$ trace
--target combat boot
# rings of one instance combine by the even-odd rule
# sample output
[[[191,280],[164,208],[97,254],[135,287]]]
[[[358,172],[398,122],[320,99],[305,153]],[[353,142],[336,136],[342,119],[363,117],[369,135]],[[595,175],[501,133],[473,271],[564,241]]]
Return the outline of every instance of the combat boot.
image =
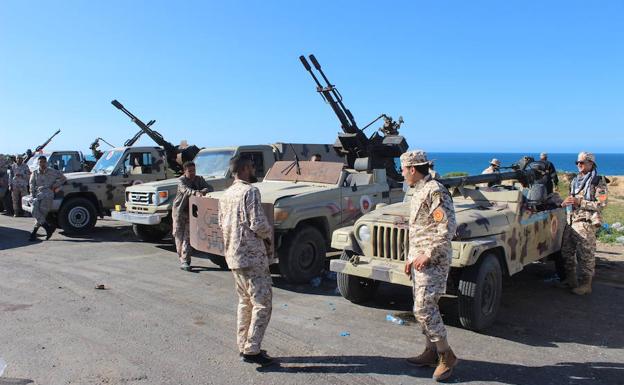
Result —
[[[573,289],[577,287],[578,286],[578,282],[576,274],[576,271],[572,270],[566,270],[565,279],[557,284],[557,287],[565,289]]]
[[[450,347],[446,352],[438,352],[439,362],[435,370],[433,375],[433,379],[437,381],[442,381],[449,378],[451,376],[453,369],[457,364],[459,360],[457,358]]]
[[[55,229],[49,224],[47,222],[42,225],[44,228],[46,232],[46,240],[49,240],[52,235],[53,234]]]
[[[573,289],[572,292],[577,295],[582,295],[591,294],[592,290],[592,277],[587,277],[582,280],[582,284],[579,286]]]
[[[30,235],[29,240],[30,241],[36,241],[37,239],[37,232],[40,226],[39,225],[35,225]]]
[[[438,355],[436,350],[426,347],[423,353],[415,357],[410,357],[406,359],[407,363],[414,366],[421,367],[425,366],[436,367],[438,364]]]

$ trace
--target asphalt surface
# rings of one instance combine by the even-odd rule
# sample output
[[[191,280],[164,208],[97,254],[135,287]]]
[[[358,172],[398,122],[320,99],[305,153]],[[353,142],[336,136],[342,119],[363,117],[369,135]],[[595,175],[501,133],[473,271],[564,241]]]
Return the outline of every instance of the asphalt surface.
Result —
[[[134,241],[130,228],[104,219],[90,237],[67,237],[57,232],[50,241],[27,242],[32,219],[0,216],[0,360],[7,363],[0,385],[19,384],[422,384],[431,383],[432,369],[411,368],[403,358],[420,353],[423,339],[414,323],[402,326],[385,321],[388,312],[409,319],[411,290],[383,284],[375,301],[364,306],[353,305],[335,293],[335,281],[326,278],[320,287],[287,285],[276,275],[273,314],[263,347],[278,360],[280,365],[260,370],[253,365],[240,362],[235,342],[235,318],[236,300],[231,273],[220,269],[207,259],[193,259],[194,273],[180,271],[171,245],[156,245]],[[478,384],[624,384],[624,259],[619,248],[602,253],[593,295],[582,298],[554,288],[548,279],[553,270],[551,264],[534,264],[505,283],[501,312],[495,325],[482,335],[459,328],[454,298],[443,298],[442,309],[449,331],[449,341],[461,360],[450,382]]]

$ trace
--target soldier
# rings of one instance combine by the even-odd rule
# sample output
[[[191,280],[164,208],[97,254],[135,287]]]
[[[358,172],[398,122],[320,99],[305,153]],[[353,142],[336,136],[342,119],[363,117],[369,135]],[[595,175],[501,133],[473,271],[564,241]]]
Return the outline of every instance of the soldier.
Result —
[[[28,192],[28,187],[30,175],[31,174],[28,166],[23,161],[23,155],[16,155],[16,162],[11,167],[11,179],[9,182],[9,187],[11,191],[13,208],[14,208],[14,217],[22,216],[21,200]]]
[[[549,194],[556,190],[559,182],[557,173],[554,164],[548,160],[548,154],[543,151],[540,155],[540,159],[546,166],[546,171],[549,176],[548,181],[546,187],[548,195]]]
[[[500,167],[501,163],[499,159],[493,158],[490,162],[490,166],[483,170],[482,174],[490,174],[498,172],[500,172]]]
[[[45,156],[38,157],[38,168],[31,174],[30,181],[30,190],[33,201],[32,208],[32,214],[35,219],[35,225],[29,239],[32,241],[36,240],[36,235],[39,227],[43,227],[46,231],[46,240],[50,238],[54,232],[55,228],[47,222],[46,218],[52,204],[54,196],[54,192],[67,180],[62,172],[52,168],[48,168],[47,164],[47,160]]]
[[[577,165],[579,173],[571,182],[569,195],[562,203],[568,213],[568,224],[563,233],[562,256],[565,262],[566,279],[561,282],[561,287],[571,288],[573,293],[580,295],[588,294],[592,291],[591,287],[595,266],[596,232],[600,225],[600,213],[607,203],[608,192],[606,182],[597,172],[594,153],[580,152],[577,158]],[[579,268],[579,275],[577,279],[577,264]]]
[[[270,319],[272,310],[272,282],[269,270],[269,252],[273,229],[262,208],[260,191],[250,183],[255,179],[255,168],[251,159],[243,156],[237,156],[230,161],[230,170],[236,176],[233,185],[227,189],[219,202],[219,224],[223,232],[224,249],[226,261],[233,274],[239,299],[237,322],[237,340],[239,351],[243,361],[266,366],[273,364],[274,360],[261,350],[261,343]]]
[[[447,189],[431,177],[429,170],[430,164],[424,151],[418,150],[405,153],[400,157],[403,176],[407,184],[415,189],[411,200],[409,226],[409,252],[405,267],[405,272],[413,282],[414,314],[426,338],[426,347],[421,355],[407,359],[408,363],[418,366],[429,366],[436,367],[433,377],[437,382],[449,378],[458,360],[448,344],[446,330],[438,306],[438,299],[446,292],[446,284],[452,257],[451,241],[456,229],[455,213],[451,197]]]
[[[176,196],[173,202],[172,218],[173,220],[173,234],[181,269],[187,271],[191,271],[190,245],[189,196],[201,196],[210,191],[210,187],[203,177],[196,175],[196,167],[193,162],[189,161],[183,164],[184,174],[178,178],[178,188]]]

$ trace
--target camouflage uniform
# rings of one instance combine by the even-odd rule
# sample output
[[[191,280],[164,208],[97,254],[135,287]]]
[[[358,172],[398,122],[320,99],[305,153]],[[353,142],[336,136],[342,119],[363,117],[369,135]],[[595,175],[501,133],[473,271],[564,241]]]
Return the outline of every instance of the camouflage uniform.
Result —
[[[562,256],[565,262],[566,274],[576,274],[578,263],[580,281],[585,281],[593,277],[595,269],[596,231],[600,224],[600,213],[607,203],[608,190],[604,178],[597,175],[589,176],[581,191],[575,191],[574,187],[578,179],[583,177],[579,173],[570,184],[570,195],[580,199],[580,203],[568,216],[568,224],[564,231],[562,245]]]
[[[238,308],[238,317],[237,340],[239,351],[245,354],[259,354],[262,340],[270,319],[272,310],[272,282],[269,270],[269,263],[265,241],[271,239],[273,229],[262,208],[260,193],[258,189],[250,184],[237,179],[225,192],[219,201],[219,224],[223,232],[224,248],[226,261],[233,274],[239,299]]]
[[[451,197],[447,189],[428,174],[422,180],[418,181],[414,187],[414,193],[411,200],[409,224],[409,246],[408,261],[413,262],[419,255],[423,254],[429,257],[429,262],[421,271],[417,271],[412,264],[412,273],[414,304],[414,314],[421,327],[422,331],[431,342],[437,342],[446,338],[446,330],[438,306],[438,299],[446,292],[446,283],[450,267],[452,256],[451,240],[455,232],[456,226],[454,209]],[[401,155],[401,163],[406,166],[417,165],[419,160],[427,156],[422,152],[414,151]]]
[[[190,264],[191,260],[190,255],[191,248],[190,243],[189,202],[189,197],[202,190],[210,188],[208,184],[202,176],[195,176],[195,180],[191,180],[183,175],[178,178],[178,188],[176,196],[173,202],[172,216],[173,228],[172,232],[175,242],[177,253],[179,257],[180,263],[186,263]]]
[[[24,196],[28,194],[28,188],[30,173],[31,175],[29,168],[25,162],[20,165],[14,163],[11,167],[11,178],[10,183],[14,212],[17,216],[22,212],[21,205],[21,201]]]
[[[62,185],[66,180],[66,179],[62,172],[52,168],[47,167],[43,172],[40,169],[36,169],[31,175],[30,180],[30,191],[33,198],[32,211],[32,215],[35,219],[37,225],[42,225],[46,223],[46,217],[51,207],[54,196],[54,190]]]

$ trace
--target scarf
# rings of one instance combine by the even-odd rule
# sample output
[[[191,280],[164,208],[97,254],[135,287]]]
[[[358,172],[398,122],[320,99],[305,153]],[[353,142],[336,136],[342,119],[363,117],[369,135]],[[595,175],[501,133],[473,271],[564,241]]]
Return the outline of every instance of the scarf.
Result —
[[[570,186],[571,190],[571,195],[574,196],[578,194],[584,190],[584,199],[588,200],[592,200],[591,191],[592,189],[587,187],[589,182],[591,185],[591,182],[597,174],[595,167],[592,170],[592,171],[583,176],[580,174],[576,176]]]

